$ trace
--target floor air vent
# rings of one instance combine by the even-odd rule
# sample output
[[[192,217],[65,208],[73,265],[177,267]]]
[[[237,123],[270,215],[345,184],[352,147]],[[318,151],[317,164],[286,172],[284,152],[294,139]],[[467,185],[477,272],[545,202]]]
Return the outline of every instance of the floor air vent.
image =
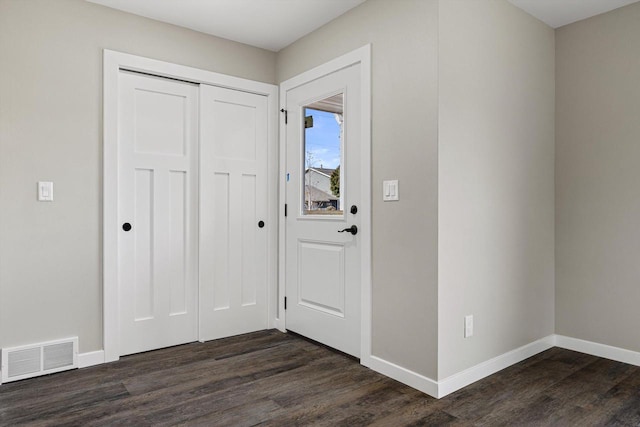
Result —
[[[2,363],[1,367],[2,379],[0,383],[14,381],[71,369],[77,368],[78,338],[75,337],[66,339],[41,343],[18,347],[2,349]]]

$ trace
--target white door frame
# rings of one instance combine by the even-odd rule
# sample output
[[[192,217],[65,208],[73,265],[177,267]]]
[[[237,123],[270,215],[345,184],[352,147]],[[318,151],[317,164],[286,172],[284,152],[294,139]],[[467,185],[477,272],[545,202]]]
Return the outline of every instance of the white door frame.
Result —
[[[268,97],[268,197],[269,203],[267,221],[269,225],[268,248],[268,318],[270,327],[276,327],[277,296],[278,234],[277,220],[278,216],[278,166],[277,124],[278,116],[277,86],[222,74],[105,49],[103,53],[103,227],[103,332],[104,362],[119,360],[119,309],[118,286],[118,234],[119,230],[118,213],[118,146],[117,142],[118,130],[118,74],[121,69],[216,86],[262,95]]]
[[[359,63],[361,67],[361,156],[362,165],[361,178],[361,198],[363,207],[361,221],[361,323],[361,351],[360,360],[363,365],[370,366],[371,354],[371,304],[372,282],[371,211],[372,207],[371,192],[371,45],[366,45],[362,47],[296,76],[280,84],[280,99],[282,104],[286,98],[287,91],[337,71]],[[286,135],[285,120],[280,119],[280,184],[279,267],[278,308],[275,326],[282,331],[286,330],[286,313],[284,309],[284,296],[286,291],[285,272],[285,246],[286,242],[284,209],[286,192]],[[281,105],[282,109],[287,110],[285,105]]]

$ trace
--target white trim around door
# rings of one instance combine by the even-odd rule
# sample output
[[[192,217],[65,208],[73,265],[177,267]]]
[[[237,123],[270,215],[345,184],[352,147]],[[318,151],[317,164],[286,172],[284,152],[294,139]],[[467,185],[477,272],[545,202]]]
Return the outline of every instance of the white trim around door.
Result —
[[[362,162],[360,191],[362,196],[361,239],[361,341],[360,363],[365,366],[371,366],[371,294],[372,280],[371,275],[372,261],[371,232],[371,210],[372,206],[371,193],[371,45],[366,45],[294,77],[280,84],[280,99],[283,104],[287,91],[355,64],[360,64],[361,98],[361,149],[360,153]],[[284,304],[285,286],[285,211],[286,159],[286,132],[284,116],[280,119],[280,176],[279,187],[280,191],[279,236],[279,269],[278,308],[275,326],[279,329],[284,331],[286,327]],[[281,105],[282,110],[286,109],[286,105]]]
[[[180,65],[104,49],[103,62],[103,100],[104,104],[103,119],[103,309],[103,330],[104,362],[117,361],[120,355],[119,342],[118,244],[118,73],[122,70],[133,71],[200,84],[206,84],[266,96],[268,105],[268,209],[267,222],[272,225],[269,229],[268,244],[268,275],[269,327],[276,327],[278,296],[277,282],[278,250],[278,230],[276,226],[278,215],[278,163],[277,126],[278,115],[277,86]]]

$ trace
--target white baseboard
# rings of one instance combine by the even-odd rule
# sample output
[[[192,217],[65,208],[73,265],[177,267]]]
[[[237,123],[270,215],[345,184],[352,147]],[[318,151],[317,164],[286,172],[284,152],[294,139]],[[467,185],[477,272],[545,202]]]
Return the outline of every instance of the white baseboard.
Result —
[[[78,354],[78,367],[83,368],[101,364],[105,363],[105,356],[103,350],[98,350],[100,351],[95,351],[91,352]]]
[[[462,388],[532,356],[555,346],[555,336],[551,335],[513,350],[453,375],[440,381],[436,381],[432,379],[375,356],[370,356],[364,364],[373,370],[396,380],[436,398],[441,398]]]
[[[375,371],[398,381],[434,397],[438,398],[438,389],[439,387],[437,382],[427,377],[375,356],[367,357],[366,366]]]
[[[477,381],[541,352],[549,349],[555,346],[555,335],[550,335],[541,339],[508,352],[498,356],[439,381],[438,398],[443,397]]]
[[[640,366],[640,352],[633,351],[625,349],[569,337],[560,335],[556,335],[556,346],[562,348],[576,351],[599,357],[630,364],[637,366]]]
[[[548,349],[556,347],[577,351],[591,355],[634,365],[640,367],[640,352],[630,350],[559,335],[550,335],[541,339],[498,356],[439,381],[434,380],[375,356],[368,357],[365,365],[378,372],[437,398],[441,398],[510,366]]]

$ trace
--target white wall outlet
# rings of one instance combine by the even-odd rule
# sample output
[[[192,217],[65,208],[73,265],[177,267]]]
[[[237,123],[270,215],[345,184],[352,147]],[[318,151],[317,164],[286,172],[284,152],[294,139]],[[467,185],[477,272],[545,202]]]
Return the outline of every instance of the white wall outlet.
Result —
[[[464,326],[465,324],[464,331],[464,337],[467,338],[473,336],[473,315],[466,315],[464,319]]]
[[[53,182],[38,182],[38,200],[41,201],[53,201]]]
[[[395,201],[399,200],[399,191],[398,180],[384,180],[383,183],[383,201]]]

